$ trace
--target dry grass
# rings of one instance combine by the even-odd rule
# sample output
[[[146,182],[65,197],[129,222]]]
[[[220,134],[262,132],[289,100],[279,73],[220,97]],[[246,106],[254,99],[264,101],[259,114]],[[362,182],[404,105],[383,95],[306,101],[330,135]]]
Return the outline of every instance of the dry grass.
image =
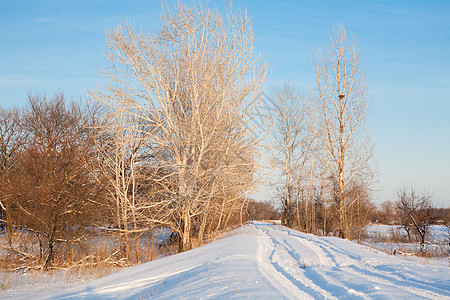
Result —
[[[8,249],[6,245],[5,236],[0,234],[0,272],[0,292],[15,291],[31,287],[38,292],[49,286],[58,286],[58,288],[65,288],[74,284],[94,280],[115,273],[126,267],[149,261],[177,253],[178,247],[177,243],[164,238],[156,242],[151,235],[141,238],[132,251],[132,259],[126,259],[120,255],[119,246],[116,237],[98,234],[91,234],[83,243],[73,244],[57,244],[57,249],[51,270],[43,271],[44,258],[39,258],[39,242],[32,234],[23,234],[18,238],[13,247],[31,255],[26,257]],[[231,226],[225,230],[206,236],[201,242],[193,236],[192,243],[192,249],[216,240],[240,233],[242,232],[235,229],[239,226]],[[252,231],[250,227],[246,226],[241,230]]]
[[[43,271],[44,258],[39,258],[39,246],[36,239],[31,235],[25,234],[19,237],[13,248],[29,253],[28,257],[8,248],[4,235],[0,235],[0,292],[19,290],[32,286],[36,286],[36,292],[48,285],[57,285],[64,289],[76,283],[94,280],[116,272],[126,267],[145,262],[176,253],[176,245],[171,244],[153,245],[151,238],[142,238],[133,250],[132,261],[121,257],[117,241],[114,237],[98,235],[92,235],[82,243],[74,245],[68,244],[58,244],[56,253],[51,270]]]
[[[36,286],[38,291],[43,287],[49,285],[59,285],[63,288],[70,286],[76,283],[92,280],[114,273],[123,268],[117,263],[110,263],[105,258],[108,249],[102,246],[100,247],[95,247],[94,251],[98,251],[97,254],[90,255],[87,259],[74,262],[75,258],[82,256],[83,252],[78,252],[74,249],[57,256],[54,262],[54,267],[48,271],[43,271],[42,268],[43,261],[36,259],[24,259],[19,256],[12,253],[3,256],[0,260],[0,292],[16,290],[31,286]],[[61,261],[69,258],[73,260]]]

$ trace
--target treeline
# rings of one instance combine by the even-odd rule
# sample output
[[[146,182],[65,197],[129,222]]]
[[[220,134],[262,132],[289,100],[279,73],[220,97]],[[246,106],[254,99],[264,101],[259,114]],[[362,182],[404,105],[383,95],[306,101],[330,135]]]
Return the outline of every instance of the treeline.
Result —
[[[277,197],[282,205],[282,224],[310,233],[327,235],[331,233],[348,239],[360,238],[364,225],[371,221],[371,215],[376,207],[371,202],[371,186],[376,174],[373,161],[373,143],[371,142],[366,120],[369,109],[369,102],[358,54],[357,42],[353,39],[349,39],[343,26],[338,24],[331,35],[329,47],[316,53],[313,65],[316,83],[311,91],[301,93],[292,82],[273,89],[268,98],[271,112],[272,130],[268,146],[272,154],[271,163],[277,173],[275,185],[277,192]]]
[[[0,109],[0,203],[7,235],[9,255],[40,262],[45,270],[52,267],[55,257],[70,245],[81,245],[90,233],[112,235],[119,242],[115,257],[131,262],[139,261],[140,238],[152,233],[155,228],[168,229],[180,252],[202,244],[205,238],[243,220],[246,215],[246,199],[255,185],[256,156],[258,140],[252,135],[248,123],[254,116],[256,98],[266,77],[267,67],[255,53],[251,26],[247,17],[228,9],[225,19],[212,7],[179,4],[163,13],[161,29],[153,34],[138,33],[130,26],[117,28],[107,33],[107,56],[111,66],[104,72],[110,83],[104,88],[89,92],[89,105],[66,101],[62,92],[48,99],[45,95],[29,95],[27,108],[19,109]],[[24,235],[35,241],[35,245],[25,244]]]
[[[436,221],[438,217],[435,213],[429,194],[419,195],[414,191],[400,190],[395,203],[389,205],[384,203],[379,211],[371,201],[372,184],[376,179],[376,170],[374,160],[374,145],[371,141],[367,123],[367,117],[370,105],[358,52],[357,41],[353,38],[349,39],[343,25],[337,25],[332,33],[328,47],[317,52],[314,58],[313,65],[316,83],[309,92],[300,92],[292,82],[275,88],[266,96],[269,114],[267,122],[271,129],[267,145],[271,156],[271,165],[275,171],[275,179],[276,197],[281,205],[283,225],[310,233],[327,235],[332,234],[344,238],[360,240],[365,226],[379,217],[384,220],[395,210],[395,221],[404,225],[405,230],[415,230],[422,238],[422,244],[429,224]],[[385,221],[394,222],[390,219]]]
[[[136,255],[141,236],[152,232],[153,228],[166,228],[172,231],[178,243],[178,252],[201,244],[205,237],[248,219],[246,193],[253,181],[246,177],[246,173],[231,163],[241,166],[242,162],[231,157],[222,166],[210,156],[206,162],[226,174],[207,174],[206,166],[199,170],[202,181],[187,187],[191,189],[182,201],[179,197],[179,180],[178,170],[175,166],[167,164],[168,154],[160,148],[148,143],[147,128],[133,118],[129,119],[120,114],[120,124],[109,108],[66,101],[63,94],[59,93],[52,97],[29,95],[27,107],[20,109],[0,109],[0,179],[1,227],[5,229],[8,245],[4,248],[21,257],[43,262],[44,269],[50,268],[59,248],[63,250],[69,245],[82,245],[90,235],[99,234],[117,239],[119,246],[118,258],[125,258],[131,262],[140,261]],[[30,243],[30,235],[37,244]],[[130,129],[138,125],[140,130]],[[185,185],[192,184],[191,178]],[[246,161],[244,166],[248,167],[250,163]],[[213,189],[208,185],[217,185]],[[252,202],[252,207],[259,204]]]
[[[375,223],[390,225],[397,225],[410,224],[413,222],[405,217],[404,211],[398,202],[392,201],[383,201],[380,205],[375,211],[373,217],[372,222]],[[432,224],[450,226],[450,208],[439,208],[431,207],[431,211],[432,219],[430,222]],[[425,216],[426,210],[418,210],[417,213]]]

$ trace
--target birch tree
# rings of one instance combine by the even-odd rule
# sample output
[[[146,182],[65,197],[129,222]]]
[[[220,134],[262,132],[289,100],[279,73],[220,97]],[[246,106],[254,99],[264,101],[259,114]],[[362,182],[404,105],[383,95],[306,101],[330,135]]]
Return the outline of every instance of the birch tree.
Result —
[[[265,78],[267,67],[254,53],[253,35],[249,18],[244,14],[236,14],[227,8],[225,18],[209,6],[179,4],[172,9],[166,9],[161,18],[161,29],[154,34],[138,33],[130,24],[123,28],[119,26],[107,33],[107,55],[112,67],[105,72],[112,82],[106,91],[95,91],[90,94],[94,99],[111,103],[127,102],[133,108],[132,113],[143,121],[151,130],[147,130],[146,142],[157,146],[159,155],[157,168],[166,171],[156,179],[167,194],[162,206],[173,210],[170,226],[178,235],[179,251],[188,250],[191,246],[191,238],[197,225],[211,207],[230,207],[253,186],[253,155],[255,140],[249,133],[247,125],[250,119],[256,96]],[[221,212],[221,218],[227,219],[229,214]]]
[[[345,30],[342,25],[337,25],[331,37],[329,48],[317,53],[314,70],[317,84],[317,108],[320,113],[322,123],[324,128],[323,141],[330,154],[329,163],[329,169],[337,184],[336,195],[339,201],[338,209],[339,219],[339,235],[342,239],[347,237],[347,232],[345,216],[347,208],[356,202],[359,196],[354,197],[348,204],[346,200],[346,190],[357,182],[362,188],[361,196],[368,189],[373,178],[371,163],[373,155],[373,146],[369,138],[366,119],[369,107],[369,102],[365,87],[363,72],[360,65],[356,40],[348,40]]]

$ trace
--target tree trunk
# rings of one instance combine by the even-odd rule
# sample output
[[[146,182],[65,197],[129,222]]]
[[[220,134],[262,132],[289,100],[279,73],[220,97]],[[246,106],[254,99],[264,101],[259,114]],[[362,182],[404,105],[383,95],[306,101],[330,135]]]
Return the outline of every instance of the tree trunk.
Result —
[[[422,234],[421,232],[420,237],[421,235],[421,240],[420,251],[421,253],[425,253],[426,252],[425,247],[425,234]]]
[[[49,270],[52,265],[54,256],[54,248],[53,233],[55,232],[55,228],[53,228],[53,232],[49,238],[48,243],[48,254],[45,263],[43,267],[44,271],[45,271]]]
[[[15,235],[15,233],[13,227],[12,217],[10,212],[10,208],[9,205],[5,205],[6,210],[5,211],[6,218],[7,236],[8,243],[11,248],[12,246],[12,240]]]
[[[291,223],[291,214],[290,210],[291,206],[291,168],[290,170],[291,162],[291,156],[290,149],[291,148],[287,147],[286,152],[285,170],[286,174],[285,191],[285,201],[284,206],[285,212],[284,210],[285,223],[284,225],[290,228],[291,228],[292,224]],[[287,140],[287,144],[289,144],[289,140]]]
[[[198,238],[198,246],[202,246],[203,244],[203,238],[205,231],[207,223],[206,222],[206,213],[208,212],[205,212],[202,216],[202,220],[201,225],[199,229]]]
[[[179,243],[178,252],[182,252],[186,251],[190,249],[190,242],[191,226],[191,220],[189,208],[187,208],[186,210],[185,208],[182,218],[182,231],[181,235],[179,239]]]

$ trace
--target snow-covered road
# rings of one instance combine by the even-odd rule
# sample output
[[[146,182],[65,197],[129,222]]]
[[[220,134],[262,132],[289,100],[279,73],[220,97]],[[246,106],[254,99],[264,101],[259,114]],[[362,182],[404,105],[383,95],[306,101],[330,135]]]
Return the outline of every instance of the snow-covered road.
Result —
[[[264,238],[260,239],[260,243],[258,259],[260,270],[273,285],[279,287],[280,292],[288,298],[340,299],[344,298],[379,299],[395,298],[400,299],[442,299],[450,296],[450,281],[449,268],[445,266],[439,267],[405,260],[394,257],[389,257],[383,253],[374,253],[364,247],[348,241],[336,238],[325,238],[301,233],[277,226],[256,225],[260,232],[264,233]]]
[[[441,265],[430,262],[426,263],[415,259],[406,260],[373,251],[349,241],[330,237],[326,238],[305,234],[279,226],[263,223],[256,223],[239,229],[235,235],[215,242],[200,248],[131,268],[95,281],[82,284],[54,294],[41,295],[41,299],[223,299],[414,299],[450,299],[450,268],[446,265]]]

